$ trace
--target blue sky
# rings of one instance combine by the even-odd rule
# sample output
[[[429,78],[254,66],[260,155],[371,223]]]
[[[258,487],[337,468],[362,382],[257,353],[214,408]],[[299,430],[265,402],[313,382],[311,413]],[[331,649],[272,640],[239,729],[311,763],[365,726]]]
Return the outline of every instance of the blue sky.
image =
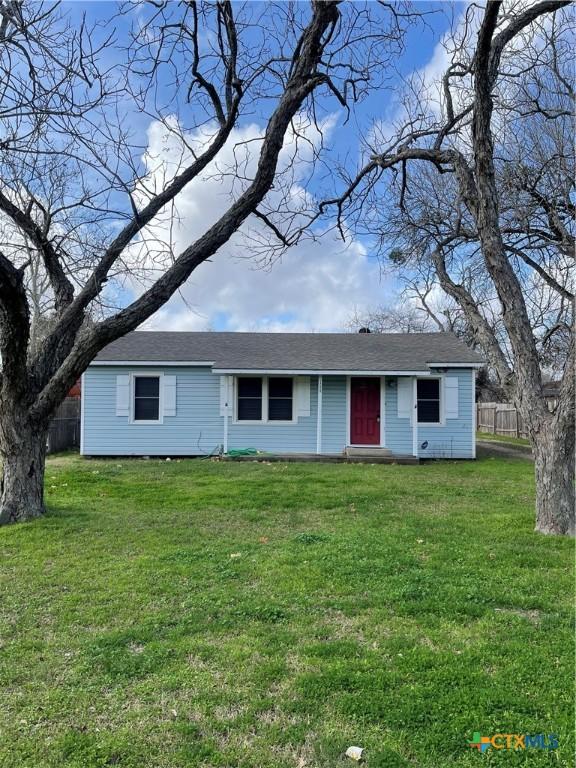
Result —
[[[271,269],[263,270],[245,253],[240,239],[224,248],[207,264],[201,266],[178,295],[148,323],[148,327],[176,329],[287,330],[341,330],[353,312],[384,303],[393,303],[398,287],[390,277],[382,274],[379,263],[371,255],[370,241],[355,238],[343,244],[334,234],[328,234],[318,243],[306,243],[289,251]],[[427,12],[426,24],[413,27],[407,35],[405,53],[397,59],[388,90],[373,94],[355,110],[354,116],[346,126],[343,112],[334,100],[323,104],[327,114],[334,115],[334,124],[328,135],[331,153],[336,156],[347,152],[353,159],[360,151],[359,135],[366,132],[373,120],[385,120],[394,114],[404,77],[416,70],[422,70],[433,61],[437,44],[448,28],[451,14],[459,15],[465,4],[417,3],[416,8]],[[194,183],[184,192],[178,203],[181,221],[175,229],[175,247],[181,248],[200,235],[208,223],[222,213],[227,203],[227,190],[218,188],[211,180]],[[65,2],[64,7],[78,24],[83,12],[89,21],[109,22],[117,10],[116,2]],[[163,136],[148,116],[132,113],[129,121],[140,143],[152,152],[162,146]],[[136,3],[130,14],[114,21],[116,40],[121,45],[128,42],[129,25],[141,11]],[[248,135],[264,127],[263,118],[252,114],[238,127]],[[132,285],[121,294],[127,300],[139,287]],[[313,178],[306,191],[314,195],[319,190]],[[154,235],[161,236],[161,228]],[[429,13],[437,9],[443,12]]]

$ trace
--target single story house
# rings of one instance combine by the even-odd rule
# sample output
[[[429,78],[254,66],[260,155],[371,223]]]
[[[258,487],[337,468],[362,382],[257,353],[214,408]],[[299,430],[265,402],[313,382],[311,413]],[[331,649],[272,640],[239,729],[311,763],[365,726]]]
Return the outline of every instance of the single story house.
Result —
[[[336,455],[352,447],[378,447],[398,456],[458,458],[475,458],[475,373],[483,361],[452,333],[373,334],[189,332],[133,332],[104,348],[84,373],[82,382],[81,453],[85,455],[114,455],[195,456],[248,448],[271,453]]]

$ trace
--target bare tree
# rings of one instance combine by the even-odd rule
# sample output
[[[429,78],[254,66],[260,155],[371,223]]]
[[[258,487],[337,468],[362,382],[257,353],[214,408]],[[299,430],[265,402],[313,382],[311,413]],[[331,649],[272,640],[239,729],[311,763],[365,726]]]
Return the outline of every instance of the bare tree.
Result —
[[[362,310],[355,309],[346,325],[352,330],[365,326],[379,333],[392,332],[414,333],[435,332],[452,332],[473,346],[474,340],[467,325],[465,317],[459,305],[444,292],[438,282],[435,272],[425,260],[413,260],[410,271],[406,269],[406,255],[401,249],[392,249],[383,257],[386,261],[384,271],[387,279],[396,281],[400,288],[393,303],[384,303],[375,307],[369,307]]]
[[[400,251],[407,271],[422,262],[433,267],[438,284],[460,307],[468,325],[509,399],[514,400],[526,424],[534,452],[536,479],[536,530],[546,533],[574,534],[574,296],[571,281],[574,248],[573,201],[574,190],[572,53],[571,48],[573,18],[570,3],[548,1],[508,6],[490,0],[483,9],[473,4],[468,9],[458,32],[446,41],[450,60],[438,91],[428,84],[413,82],[393,130],[387,133],[377,128],[368,141],[369,159],[349,180],[344,192],[322,204],[321,213],[335,206],[340,220],[362,213],[360,229],[379,232],[382,244],[392,242]],[[551,364],[563,373],[559,401],[554,413],[548,411],[542,393],[543,375]],[[439,103],[428,111],[419,107],[436,99]],[[384,202],[393,193],[394,210]]]
[[[399,302],[388,305],[384,304],[374,307],[361,310],[356,308],[348,318],[345,327],[351,332],[357,332],[361,327],[376,333],[421,333],[439,330],[434,324],[427,312],[422,308],[410,303],[404,304]]]
[[[281,240],[285,237],[269,217],[265,199],[274,182],[285,137],[292,132],[294,152],[308,140],[303,126],[312,125],[320,132],[324,113],[316,92],[344,107],[362,95],[371,81],[372,58],[383,64],[401,39],[402,18],[392,6],[379,6],[376,28],[366,7],[347,6],[341,11],[336,0],[301,5],[153,2],[127,5],[121,12],[134,20],[134,33],[128,47],[117,43],[106,25],[72,22],[66,6],[0,0],[0,215],[17,233],[6,239],[0,255],[0,351],[2,359],[0,386],[0,451],[3,463],[0,523],[30,519],[42,513],[46,433],[51,414],[99,350],[145,321],[173,295],[197,267],[213,255],[253,215]],[[154,242],[149,227],[160,218],[173,215],[177,194],[215,163],[243,119],[257,119],[266,125],[255,145],[259,157],[253,174],[245,161],[251,147],[236,147],[234,167],[219,168],[217,172],[235,178],[228,210],[199,237],[175,254],[171,242]],[[180,150],[180,159],[169,167],[139,144],[133,125],[140,119],[154,120]],[[35,309],[29,286],[38,276],[47,283],[50,323],[40,345],[32,342]],[[114,309],[114,287],[126,271],[146,279],[140,294],[131,302]]]

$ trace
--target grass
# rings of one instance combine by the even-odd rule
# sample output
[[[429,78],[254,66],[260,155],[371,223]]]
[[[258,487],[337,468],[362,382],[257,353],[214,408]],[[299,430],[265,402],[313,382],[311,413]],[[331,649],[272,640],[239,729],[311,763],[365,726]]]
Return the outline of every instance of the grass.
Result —
[[[68,456],[50,460],[47,473],[48,516],[33,523],[1,529],[0,764],[5,768],[105,768],[213,768],[334,768],[353,764],[343,753],[352,744],[364,747],[368,768],[480,766],[573,766],[572,541],[533,534],[533,467],[522,460],[487,459],[475,462],[434,462],[419,466],[217,463],[202,461],[84,460]],[[477,753],[466,745],[473,733],[557,733],[559,750]]]
[[[480,432],[476,432],[476,439],[479,440],[491,441],[504,443],[512,445],[523,446],[530,446],[530,440],[523,438],[517,438],[512,436],[508,436],[490,433]]]

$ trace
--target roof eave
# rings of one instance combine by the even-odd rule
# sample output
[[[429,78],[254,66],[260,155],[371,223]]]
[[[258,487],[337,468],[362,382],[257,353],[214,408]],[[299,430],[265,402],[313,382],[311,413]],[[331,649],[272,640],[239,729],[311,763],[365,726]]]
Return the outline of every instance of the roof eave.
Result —
[[[331,375],[379,376],[424,375],[430,375],[431,369],[444,368],[468,368],[477,369],[484,366],[484,362],[436,362],[426,363],[427,368],[417,369],[353,369],[349,368],[331,369],[308,367],[303,368],[239,367],[216,367],[214,361],[194,361],[138,360],[116,360],[96,359],[90,363],[90,367],[96,366],[121,367],[210,367],[214,374],[252,374]]]
[[[339,369],[301,368],[286,369],[258,368],[219,368],[213,367],[213,373],[225,375],[230,374],[240,375],[245,374],[250,374],[295,375],[341,375],[364,376],[424,376],[431,375],[430,367],[419,369],[351,369],[347,368]],[[472,368],[478,365],[473,363],[462,364],[462,367]],[[442,364],[442,367],[454,367],[454,364]]]
[[[478,369],[484,367],[485,362],[481,361],[475,362],[431,362],[427,363],[428,367],[433,368],[443,368],[447,367],[456,368],[473,368]]]
[[[155,360],[123,360],[101,359],[96,359],[91,362],[89,367],[94,366],[169,366],[192,367],[212,367],[215,361],[177,361]]]

